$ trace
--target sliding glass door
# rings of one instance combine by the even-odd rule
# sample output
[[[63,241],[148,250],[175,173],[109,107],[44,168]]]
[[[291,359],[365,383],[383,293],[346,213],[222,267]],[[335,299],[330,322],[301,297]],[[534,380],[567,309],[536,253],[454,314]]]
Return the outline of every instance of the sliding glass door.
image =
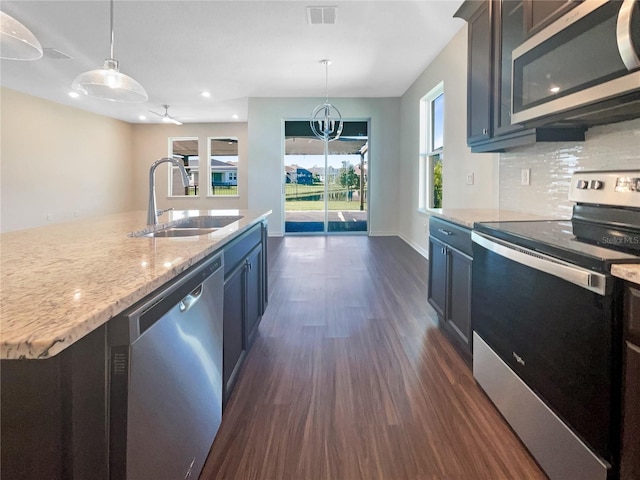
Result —
[[[345,122],[342,136],[337,140],[326,144],[312,133],[308,121],[285,121],[284,187],[283,192],[285,211],[285,233],[294,233],[361,232],[366,233],[368,229],[367,187],[368,167],[368,145],[367,122]]]

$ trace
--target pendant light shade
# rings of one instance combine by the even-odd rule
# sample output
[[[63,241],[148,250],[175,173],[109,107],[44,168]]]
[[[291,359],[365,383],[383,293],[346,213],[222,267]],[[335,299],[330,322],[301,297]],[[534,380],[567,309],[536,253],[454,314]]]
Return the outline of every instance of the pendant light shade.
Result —
[[[43,56],[43,51],[39,42],[32,32],[21,23],[6,13],[0,11],[0,58],[15,60],[37,60]]]
[[[148,94],[141,84],[134,79],[120,72],[118,62],[113,58],[114,44],[113,13],[113,0],[110,3],[111,27],[110,50],[111,55],[109,59],[106,59],[102,68],[89,71],[78,76],[72,83],[72,89],[87,96],[110,101],[128,103],[139,103],[148,101]]]
[[[119,72],[117,60],[105,60],[103,68],[89,71],[78,76],[72,83],[72,89],[88,96],[105,100],[128,103],[138,103],[148,101],[147,91],[134,79],[120,72]]]

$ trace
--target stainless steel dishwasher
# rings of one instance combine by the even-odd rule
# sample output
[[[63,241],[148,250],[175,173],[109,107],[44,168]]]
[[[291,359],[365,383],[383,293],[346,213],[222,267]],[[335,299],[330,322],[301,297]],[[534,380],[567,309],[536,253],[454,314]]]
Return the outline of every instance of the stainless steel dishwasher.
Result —
[[[220,424],[222,413],[223,279],[223,258],[221,254],[204,261],[109,323],[108,334],[110,348],[109,403],[109,480],[170,480],[197,479],[205,461]]]

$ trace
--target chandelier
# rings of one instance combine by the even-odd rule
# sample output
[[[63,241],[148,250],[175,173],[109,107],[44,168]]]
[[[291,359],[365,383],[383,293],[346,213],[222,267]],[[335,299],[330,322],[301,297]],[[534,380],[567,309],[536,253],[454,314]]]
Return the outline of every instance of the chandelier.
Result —
[[[328,67],[331,63],[329,59],[324,59],[319,62],[325,65],[325,83],[326,91],[325,102],[315,107],[310,118],[310,125],[313,132],[316,136],[326,142],[330,142],[338,139],[342,133],[343,127],[342,117],[338,109],[329,102],[328,85]]]

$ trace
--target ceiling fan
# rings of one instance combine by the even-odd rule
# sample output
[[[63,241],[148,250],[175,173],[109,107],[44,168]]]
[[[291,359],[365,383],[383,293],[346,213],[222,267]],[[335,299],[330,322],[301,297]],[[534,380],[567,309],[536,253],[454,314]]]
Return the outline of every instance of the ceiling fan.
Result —
[[[168,114],[168,111],[169,105],[161,105],[163,106],[165,110],[164,114],[162,114],[152,111],[149,110],[149,112],[154,114],[162,118],[162,121],[166,123],[172,123],[176,125],[182,125],[182,122],[181,122]]]

